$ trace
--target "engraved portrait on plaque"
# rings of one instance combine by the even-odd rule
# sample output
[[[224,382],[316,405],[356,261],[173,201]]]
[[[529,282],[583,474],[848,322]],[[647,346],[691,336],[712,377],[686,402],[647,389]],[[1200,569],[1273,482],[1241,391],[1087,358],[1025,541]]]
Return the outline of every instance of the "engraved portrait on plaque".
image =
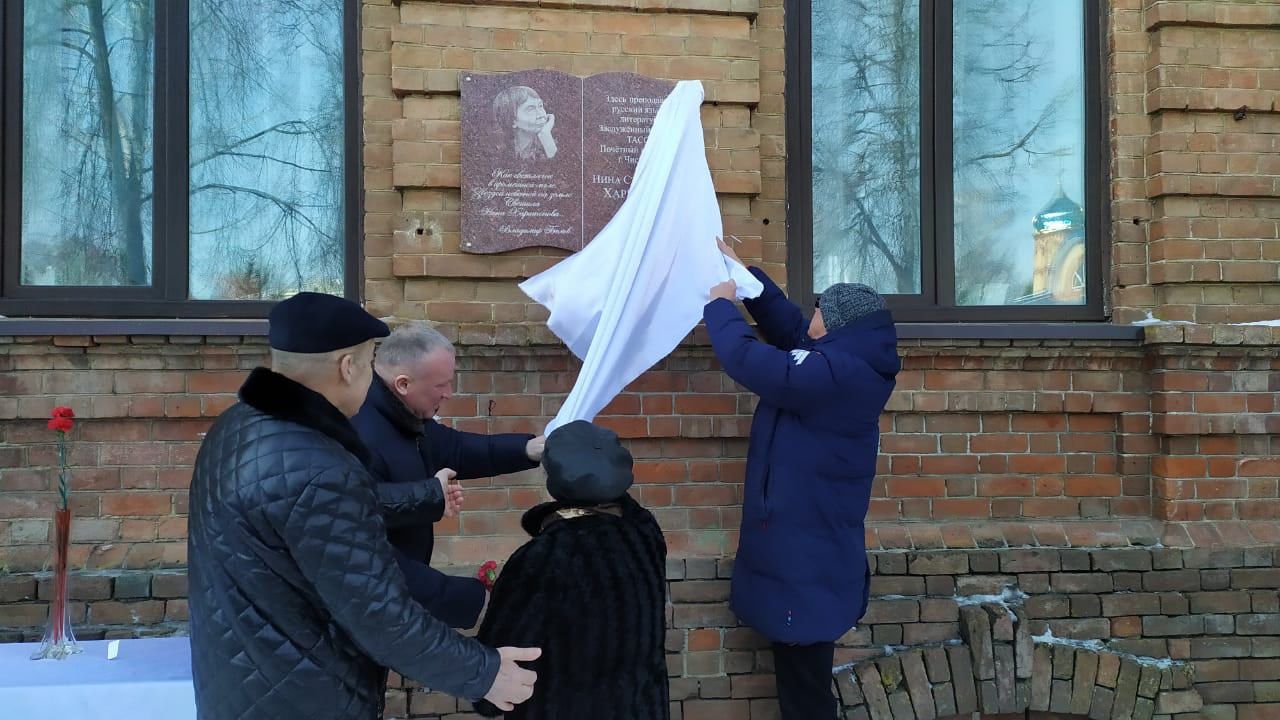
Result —
[[[585,246],[609,221],[625,199],[635,169],[657,111],[676,83],[627,73],[608,73],[582,78],[551,70],[533,70],[502,74],[463,73],[461,85],[462,167],[462,251],[476,253],[496,253],[524,247],[544,246],[576,251]]]

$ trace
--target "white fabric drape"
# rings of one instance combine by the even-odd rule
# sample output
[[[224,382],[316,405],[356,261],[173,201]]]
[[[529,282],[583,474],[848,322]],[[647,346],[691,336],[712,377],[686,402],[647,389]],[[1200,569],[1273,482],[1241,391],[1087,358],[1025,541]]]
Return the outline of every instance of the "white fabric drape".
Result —
[[[738,283],[738,298],[758,297],[764,289],[758,280],[719,251],[715,238],[723,236],[722,221],[705,153],[699,110],[705,94],[700,81],[680,81],[659,109],[636,169],[627,199],[607,226],[581,251],[519,285],[528,296],[550,310],[549,327],[583,363],[582,371],[562,408],[546,429],[546,433],[575,420],[591,420],[629,383],[670,353],[700,320],[712,286],[731,278]]]

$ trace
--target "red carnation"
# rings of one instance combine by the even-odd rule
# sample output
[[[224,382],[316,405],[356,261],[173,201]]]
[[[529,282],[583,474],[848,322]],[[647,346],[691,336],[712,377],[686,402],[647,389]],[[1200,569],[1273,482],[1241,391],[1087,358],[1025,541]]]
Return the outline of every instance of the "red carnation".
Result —
[[[67,435],[73,428],[75,415],[71,407],[57,406],[51,412],[51,418],[47,424],[47,428],[57,433],[56,438],[59,468],[58,475],[58,491],[59,495],[58,508],[63,511],[69,507],[69,474],[67,444]]]
[[[498,565],[494,560],[488,560],[480,568],[476,576],[484,585],[488,591],[492,591],[495,582],[497,578],[497,571]]]
[[[74,412],[70,407],[62,406],[58,406],[53,409],[51,413],[51,419],[48,423],[48,429],[63,433],[70,432],[73,427]]]

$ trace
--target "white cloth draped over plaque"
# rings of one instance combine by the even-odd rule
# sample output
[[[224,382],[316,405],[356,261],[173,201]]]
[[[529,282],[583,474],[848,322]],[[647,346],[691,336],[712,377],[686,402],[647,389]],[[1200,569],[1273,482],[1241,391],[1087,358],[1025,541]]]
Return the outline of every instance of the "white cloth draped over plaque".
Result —
[[[548,326],[584,364],[560,412],[546,428],[546,433],[575,420],[592,420],[622,389],[675,349],[700,320],[712,286],[731,278],[738,283],[738,298],[756,298],[764,290],[759,281],[720,252],[715,238],[723,236],[722,220],[706,157],[699,111],[705,92],[699,81],[680,82],[661,105],[643,149],[626,200],[606,227],[581,251],[519,285],[527,295],[550,311]]]
[[[108,641],[81,641],[83,653],[61,660],[30,661],[30,655],[40,646],[34,643],[0,644],[0,719],[55,718],[62,720],[195,720],[196,716],[191,670],[189,638],[184,637],[120,640],[117,658],[107,660]]]

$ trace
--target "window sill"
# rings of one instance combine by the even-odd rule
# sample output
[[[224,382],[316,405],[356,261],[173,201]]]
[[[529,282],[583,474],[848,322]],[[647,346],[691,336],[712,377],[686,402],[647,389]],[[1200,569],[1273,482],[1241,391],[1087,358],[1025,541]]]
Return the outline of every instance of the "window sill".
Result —
[[[956,340],[1061,340],[1142,341],[1144,336],[1144,327],[1095,322],[1091,323],[916,323],[898,322],[897,327],[899,339]]]
[[[267,334],[268,322],[264,319],[99,319],[0,318],[0,336],[242,336],[263,336]]]
[[[86,319],[0,318],[0,336],[254,336],[266,336],[268,327],[267,321],[263,319]],[[1013,340],[1073,340],[1142,341],[1144,327],[1103,323],[897,323],[898,336],[902,339],[954,340],[990,339]]]

